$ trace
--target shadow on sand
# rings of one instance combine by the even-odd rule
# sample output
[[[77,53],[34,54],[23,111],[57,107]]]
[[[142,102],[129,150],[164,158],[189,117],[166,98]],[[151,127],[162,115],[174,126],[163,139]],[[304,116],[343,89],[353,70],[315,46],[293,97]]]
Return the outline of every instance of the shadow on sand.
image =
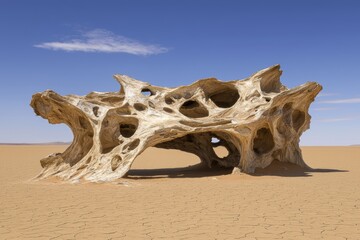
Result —
[[[229,168],[215,167],[210,169],[200,164],[190,166],[181,168],[172,168],[150,169],[131,169],[128,173],[126,177],[130,179],[144,179],[167,178],[193,178],[212,177],[226,175],[231,174],[233,168]],[[348,170],[328,169],[319,168],[315,169],[311,168],[303,168],[297,165],[289,163],[284,163],[277,161],[273,161],[269,166],[263,169],[259,168],[256,169],[255,173],[249,175],[258,177],[265,176],[293,177],[310,177],[314,174],[311,173],[329,173],[344,172],[348,172]]]
[[[259,168],[257,168],[254,174],[250,174],[253,176],[270,176],[291,177],[309,177],[313,175],[312,173],[329,173],[344,172],[348,172],[348,170],[331,169],[321,168],[303,168],[297,165],[290,163],[285,163],[277,161],[273,161],[269,166],[263,169]]]
[[[201,164],[197,164],[191,166],[179,168],[172,168],[150,169],[131,169],[128,173],[126,177],[132,179],[145,179],[166,178],[197,178],[217,176],[226,175],[231,174],[232,169],[228,168],[221,168],[219,167],[209,168]]]

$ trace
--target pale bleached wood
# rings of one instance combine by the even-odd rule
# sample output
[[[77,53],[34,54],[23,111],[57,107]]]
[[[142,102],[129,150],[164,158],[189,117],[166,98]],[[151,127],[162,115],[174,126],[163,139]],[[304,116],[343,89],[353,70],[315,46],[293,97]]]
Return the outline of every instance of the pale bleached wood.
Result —
[[[71,128],[74,136],[73,142],[65,152],[50,155],[40,161],[43,169],[38,178],[45,178],[55,176],[74,182],[81,180],[94,181],[112,181],[122,177],[127,173],[136,157],[148,147],[155,147],[181,150],[196,154],[207,167],[219,166],[235,168],[233,172],[253,173],[256,167],[264,168],[274,160],[294,163],[306,168],[299,146],[299,139],[302,133],[309,128],[310,118],[308,107],[322,88],[317,82],[308,82],[290,90],[280,83],[281,70],[279,64],[260,71],[246,79],[225,82],[212,78],[199,80],[190,85],[173,88],[157,87],[124,75],[113,76],[121,84],[120,92],[92,92],[85,96],[70,95],[62,96],[50,90],[34,94],[30,103],[36,114],[46,119],[52,124],[65,123]],[[218,146],[224,146],[228,151],[228,156],[218,157],[213,149]]]

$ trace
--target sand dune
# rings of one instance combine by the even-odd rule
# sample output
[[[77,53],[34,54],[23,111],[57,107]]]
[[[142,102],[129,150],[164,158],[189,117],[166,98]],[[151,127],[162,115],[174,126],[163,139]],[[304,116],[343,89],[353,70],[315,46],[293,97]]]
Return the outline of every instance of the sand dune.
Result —
[[[29,180],[41,171],[39,159],[50,153],[62,151],[67,147],[63,145],[45,146],[38,145],[14,146],[1,145],[0,154],[0,239],[360,239],[360,147],[302,147],[305,160],[313,169],[303,169],[293,165],[275,162],[267,168],[259,170],[253,175],[229,175],[227,170],[205,169],[198,166],[199,160],[193,155],[172,150],[148,149],[136,160],[127,178],[122,179],[115,183],[98,184],[88,183],[74,185],[48,181],[35,182]]]

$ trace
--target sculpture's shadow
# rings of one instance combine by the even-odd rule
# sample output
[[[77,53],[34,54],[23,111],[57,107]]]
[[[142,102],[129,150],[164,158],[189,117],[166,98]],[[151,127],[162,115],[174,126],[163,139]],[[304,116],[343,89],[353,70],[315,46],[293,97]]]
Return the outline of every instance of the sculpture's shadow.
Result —
[[[193,178],[212,177],[231,174],[232,170],[231,168],[223,168],[219,167],[209,168],[201,164],[197,164],[192,166],[177,168],[170,168],[148,169],[131,169],[128,173],[126,177],[132,179],[145,179],[166,178]]]
[[[344,172],[348,172],[348,170],[331,169],[323,168],[321,168],[301,167],[295,164],[290,163],[286,163],[277,161],[273,161],[270,165],[263,169],[259,168],[256,169],[255,173],[249,175],[260,177],[261,176],[269,176],[290,177],[309,177],[313,176],[314,173],[331,173]]]
[[[144,179],[167,178],[192,178],[213,177],[225,175],[228,175],[232,173],[232,168],[225,168],[219,167],[207,168],[206,166],[199,164],[180,168],[172,168],[150,169],[131,169],[128,173],[126,177],[130,179]],[[323,168],[303,168],[297,165],[289,163],[282,163],[278,161],[273,161],[269,166],[263,169],[259,168],[256,169],[255,173],[249,174],[249,175],[257,177],[266,176],[291,177],[309,177],[313,176],[313,173],[327,173],[348,172],[348,170],[331,169]]]

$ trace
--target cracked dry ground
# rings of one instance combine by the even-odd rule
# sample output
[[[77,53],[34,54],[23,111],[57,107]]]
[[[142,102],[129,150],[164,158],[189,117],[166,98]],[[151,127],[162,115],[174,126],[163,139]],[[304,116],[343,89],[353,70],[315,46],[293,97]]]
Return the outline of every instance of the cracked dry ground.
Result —
[[[273,165],[259,172],[259,176],[239,175],[228,175],[223,171],[200,170],[195,168],[180,168],[199,162],[194,156],[171,150],[148,149],[136,160],[128,177],[114,184],[95,184],[87,183],[74,185],[48,181],[34,182],[28,180],[40,172],[39,159],[50,153],[63,151],[67,146],[0,146],[0,239],[360,239],[360,147],[303,147],[305,162],[317,170],[305,171],[291,165]]]

